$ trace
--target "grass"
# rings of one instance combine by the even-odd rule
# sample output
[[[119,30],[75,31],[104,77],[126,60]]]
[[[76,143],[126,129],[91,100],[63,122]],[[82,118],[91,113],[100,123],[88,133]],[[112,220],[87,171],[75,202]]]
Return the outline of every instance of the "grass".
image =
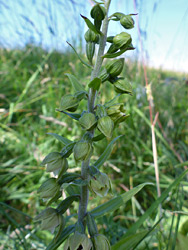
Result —
[[[50,54],[38,47],[28,46],[23,50],[0,50],[1,59],[0,64],[1,83],[0,106],[0,181],[1,185],[0,204],[0,216],[1,220],[0,233],[1,249],[45,249],[51,238],[51,234],[45,231],[41,232],[38,226],[33,224],[32,218],[43,208],[43,204],[37,195],[37,189],[45,179],[44,167],[40,165],[42,158],[52,151],[61,149],[60,143],[46,133],[50,132],[57,133],[71,139],[80,136],[77,124],[67,117],[55,111],[59,106],[60,99],[63,94],[72,91],[68,78],[63,74],[71,73],[77,76],[80,82],[86,85],[89,81],[90,71],[80,63],[76,56],[69,51],[62,54],[54,51]],[[123,134],[114,147],[111,157],[103,167],[112,179],[114,195],[122,193],[135,186],[145,182],[151,182],[155,184],[155,178],[149,116],[148,104],[145,91],[143,73],[137,62],[127,62],[124,72],[133,83],[134,97],[121,96],[118,100],[125,103],[126,108],[130,116],[125,123],[120,124],[119,129],[114,133],[114,137]],[[154,108],[155,113],[160,112],[155,128],[160,179],[160,187],[163,194],[170,184],[180,176],[188,164],[188,137],[187,102],[188,88],[182,75],[174,72],[168,72],[148,68],[148,78],[152,85]],[[140,226],[140,230],[149,230],[149,234],[135,249],[174,249],[177,244],[175,240],[182,222],[187,220],[186,216],[187,208],[186,202],[188,195],[187,175],[176,188],[171,190],[162,204],[162,220],[158,223],[158,209],[152,211]],[[144,187],[126,207],[121,207],[111,215],[99,219],[100,231],[108,236],[112,244],[116,243],[124,233],[131,228],[134,224],[157,199],[156,185]],[[113,98],[111,88],[106,82],[99,93],[103,98],[103,102]],[[105,141],[101,142],[95,153],[94,161],[103,151],[105,147]],[[98,199],[93,198],[90,207],[91,209],[99,203]],[[77,167],[71,158],[70,163],[73,172]],[[173,211],[183,211],[185,214],[181,214]],[[106,197],[102,202],[106,201],[110,197]],[[72,211],[76,212],[76,204]],[[74,217],[68,219],[74,221]]]

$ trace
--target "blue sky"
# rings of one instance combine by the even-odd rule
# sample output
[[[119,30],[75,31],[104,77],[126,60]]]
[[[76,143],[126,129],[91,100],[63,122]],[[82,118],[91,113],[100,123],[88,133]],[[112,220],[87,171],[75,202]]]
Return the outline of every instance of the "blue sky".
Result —
[[[79,14],[89,16],[90,4],[90,0],[76,1],[73,2],[80,3],[73,6],[70,1],[66,0],[0,0],[0,46],[11,48],[18,47],[23,47],[26,43],[33,42],[42,46],[48,49],[53,49],[62,50],[66,48],[66,40],[79,45],[80,37],[83,37],[83,32],[87,29]],[[188,0],[137,0],[137,9],[146,59],[147,64],[155,67],[179,71],[188,73]],[[127,14],[131,13],[135,13],[134,4],[134,0],[112,0],[110,15],[114,12],[119,11]],[[138,39],[138,35],[137,28],[127,31],[133,36],[133,43],[137,50],[128,52],[127,56],[130,57],[140,56],[140,45]],[[110,24],[109,34],[113,35],[122,32],[123,28],[116,21]]]

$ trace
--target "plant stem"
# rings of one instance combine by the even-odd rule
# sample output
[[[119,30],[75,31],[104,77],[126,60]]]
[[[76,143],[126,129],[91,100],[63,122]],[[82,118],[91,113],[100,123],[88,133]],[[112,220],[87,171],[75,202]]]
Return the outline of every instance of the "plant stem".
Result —
[[[98,53],[97,56],[94,68],[91,75],[91,80],[92,80],[98,76],[102,65],[103,60],[102,56],[103,56],[106,43],[108,24],[108,12],[111,0],[107,0],[105,4],[105,6],[107,13],[103,22],[102,31],[103,35],[100,36]],[[79,205],[78,216],[78,220],[84,224],[83,221],[87,211],[87,208],[89,196],[89,192],[88,185],[86,185],[81,187],[81,197]],[[94,113],[95,100],[96,98],[97,91],[91,88],[89,92],[88,105],[88,112],[90,112]],[[89,175],[88,170],[89,168],[90,158],[85,161],[82,162],[81,175],[83,179],[84,180],[88,180]],[[91,131],[92,137],[94,133],[94,131],[95,130]]]

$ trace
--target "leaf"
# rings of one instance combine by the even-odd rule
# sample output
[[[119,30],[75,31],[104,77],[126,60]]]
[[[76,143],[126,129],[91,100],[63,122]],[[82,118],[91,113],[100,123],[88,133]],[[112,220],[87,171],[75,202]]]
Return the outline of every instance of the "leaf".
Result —
[[[94,166],[98,168],[104,164],[104,163],[107,159],[111,153],[113,146],[114,142],[122,136],[122,135],[119,136],[113,139],[104,151],[99,158],[94,164]]]
[[[187,249],[188,243],[188,236],[185,236],[180,233],[179,232],[177,237],[176,244],[176,248],[174,249],[179,250],[183,250]]]
[[[59,141],[65,145],[66,145],[72,142],[72,141],[55,133],[46,133],[50,135],[51,135],[57,139]]]
[[[79,120],[79,119],[81,116],[81,114],[79,114],[75,113],[75,114],[64,111],[57,109],[55,110],[62,113],[63,113],[67,115],[73,119],[78,120]]]
[[[87,66],[88,68],[93,69],[93,67],[89,64],[84,61],[80,56],[72,45],[68,42],[67,41],[68,44],[74,51],[83,65]]]
[[[92,138],[92,141],[97,142],[95,141],[99,141],[105,138],[105,137],[102,133]]]
[[[63,183],[68,183],[74,181],[76,179],[81,177],[81,175],[76,173],[65,173],[65,174],[61,176],[61,177],[58,181],[58,182],[61,186]]]
[[[90,212],[94,217],[98,217],[102,216],[107,213],[111,212],[117,209],[122,205],[126,203],[128,201],[137,193],[146,185],[154,185],[151,183],[144,183],[140,185],[121,195],[116,197],[101,205],[97,207]]]
[[[91,88],[97,91],[98,91],[102,82],[101,79],[96,77],[97,78],[95,78],[90,82],[88,86],[90,87],[88,88]]]
[[[134,248],[139,241],[146,235],[148,231],[144,230],[146,231],[139,232],[127,237],[122,240],[118,241],[115,245],[112,246],[112,250],[125,250],[134,249]]]
[[[112,53],[107,53],[103,56],[101,57],[104,58],[114,58],[121,55],[128,50],[133,50],[136,48],[132,47],[127,47],[129,48],[125,48],[119,51],[119,52],[114,53],[110,54]]]
[[[72,195],[68,197],[62,201],[60,203],[56,209],[58,210],[58,212],[62,214],[66,212],[66,211],[74,201],[79,201],[80,197],[79,195]]]
[[[125,250],[123,249],[130,250],[137,249],[137,246],[152,232],[161,221],[163,218],[162,216],[154,225],[150,230],[147,230],[139,232],[130,236],[124,237],[119,240],[116,244],[112,246],[112,250]]]
[[[129,235],[134,234],[137,230],[145,221],[157,208],[166,198],[171,190],[177,185],[180,183],[181,179],[185,176],[188,171],[188,169],[182,173],[174,182],[170,185],[169,186],[161,195],[149,208],[139,219],[138,221],[134,223],[132,227],[129,229],[125,235],[126,238]]]
[[[69,225],[71,226],[66,227],[62,232],[57,238],[57,240],[55,235],[54,239],[51,242],[47,247],[46,250],[55,250],[67,239],[70,234],[74,232],[75,228],[75,226],[73,225]]]
[[[77,79],[74,75],[66,73],[65,75],[68,76],[69,79],[72,85],[76,92],[77,91],[84,91],[85,93],[85,90],[83,86]]]
[[[97,34],[103,35],[102,34],[102,32],[98,31],[93,23],[86,17],[82,15],[81,16],[84,20],[89,29],[90,29]]]

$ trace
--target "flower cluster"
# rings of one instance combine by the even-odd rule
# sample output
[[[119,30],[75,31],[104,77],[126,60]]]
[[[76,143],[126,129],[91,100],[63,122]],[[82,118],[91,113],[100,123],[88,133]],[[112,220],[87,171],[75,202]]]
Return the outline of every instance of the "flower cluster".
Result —
[[[88,29],[85,34],[86,48],[86,55],[89,62],[84,62],[81,58],[81,62],[93,69],[90,83],[84,87],[72,74],[67,74],[74,88],[75,92],[70,94],[66,94],[61,98],[59,111],[75,120],[79,124],[82,129],[83,134],[80,139],[73,141],[67,139],[59,135],[50,133],[64,145],[60,152],[50,152],[44,159],[42,164],[46,166],[46,172],[54,174],[39,187],[38,192],[43,201],[47,203],[47,208],[34,219],[41,222],[41,228],[45,230],[49,230],[53,232],[58,228],[58,232],[51,244],[57,244],[64,241],[60,238],[67,239],[64,246],[64,250],[74,250],[78,249],[89,250],[93,249],[98,250],[107,250],[111,249],[109,241],[105,236],[99,233],[93,215],[89,212],[87,212],[88,198],[89,191],[96,196],[103,197],[112,191],[112,184],[107,174],[100,171],[99,168],[110,153],[112,142],[107,146],[107,150],[102,154],[96,162],[91,163],[91,158],[96,142],[105,138],[109,140],[113,137],[113,133],[119,123],[124,122],[128,116],[123,103],[108,102],[103,104],[99,103],[95,104],[95,98],[102,84],[112,84],[116,93],[132,95],[132,86],[128,78],[121,76],[124,65],[124,58],[114,59],[128,50],[134,49],[131,36],[126,31],[113,36],[107,37],[107,29],[109,21],[119,21],[122,27],[126,29],[130,29],[134,27],[134,21],[131,15],[127,15],[117,12],[112,15],[108,18],[108,9],[110,0],[107,0],[105,5],[97,3],[91,10],[90,14],[94,24],[88,18],[81,15],[88,27]],[[79,202],[78,219],[76,223],[72,228],[69,224],[65,229],[64,213],[71,205],[74,201]],[[82,162],[81,173],[73,173],[69,172],[69,164],[68,159],[72,153],[76,164]],[[79,108],[79,103],[86,100],[88,104],[87,109],[81,112],[75,113]],[[98,55],[94,68],[93,63],[95,53],[96,45],[99,46]],[[68,197],[61,201],[57,201],[61,198],[63,189]],[[110,44],[105,55],[104,52],[106,41]],[[48,207],[53,203],[58,202],[57,208]],[[106,63],[102,66],[103,58],[107,58]],[[85,233],[88,228],[89,236]]]

